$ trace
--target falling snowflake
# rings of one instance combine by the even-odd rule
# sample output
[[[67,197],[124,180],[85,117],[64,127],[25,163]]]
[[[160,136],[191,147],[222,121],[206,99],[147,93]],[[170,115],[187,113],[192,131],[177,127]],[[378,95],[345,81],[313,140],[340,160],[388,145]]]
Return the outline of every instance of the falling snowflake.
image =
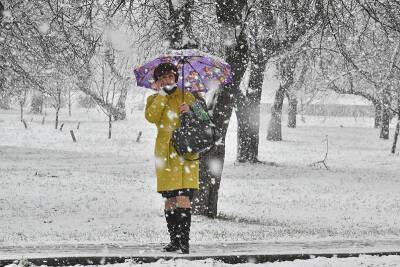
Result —
[[[224,41],[224,45],[230,47],[228,46],[232,46],[236,43],[235,42],[233,39],[229,38],[228,38]]]
[[[169,48],[170,46],[170,41],[166,40],[162,42],[162,46],[165,48]]]
[[[11,18],[12,16],[11,12],[8,10],[4,10],[3,12],[3,16],[6,18]]]
[[[172,121],[173,120],[177,118],[178,118],[178,114],[177,113],[172,111],[168,111],[167,114],[168,119]]]
[[[220,160],[216,159],[212,159],[208,161],[208,165],[210,170],[212,174],[218,176],[222,171],[222,162]]]
[[[156,157],[155,160],[155,164],[157,169],[162,169],[164,168],[166,164],[165,163],[165,158],[160,157]]]
[[[84,24],[85,20],[84,17],[81,17],[76,23],[76,25],[80,26]]]
[[[189,167],[187,166],[185,166],[184,169],[185,173],[188,173],[188,175],[191,171]]]
[[[45,34],[49,31],[50,27],[48,23],[43,23],[39,25],[38,30],[43,34]]]

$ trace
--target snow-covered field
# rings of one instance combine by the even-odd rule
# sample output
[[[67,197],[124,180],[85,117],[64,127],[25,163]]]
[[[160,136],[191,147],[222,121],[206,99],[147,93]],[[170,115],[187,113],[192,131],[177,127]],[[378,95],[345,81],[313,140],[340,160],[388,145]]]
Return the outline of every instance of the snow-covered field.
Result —
[[[49,110],[45,125],[41,124],[42,117],[29,114],[25,116],[29,129],[24,129],[17,111],[0,111],[0,245],[10,245],[56,243],[116,243],[120,242],[141,243],[167,242],[168,238],[163,215],[163,200],[155,191],[153,148],[155,136],[155,127],[145,122],[142,111],[134,111],[127,120],[114,123],[112,140],[107,139],[107,123],[103,114],[93,110],[82,110],[73,110],[72,118],[66,117],[66,111],[62,111],[61,122],[65,123],[63,131],[54,130],[53,113]],[[220,192],[219,207],[220,216],[216,220],[195,216],[192,224],[191,243],[271,240],[322,240],[396,238],[400,235],[400,156],[390,154],[391,140],[378,140],[378,129],[372,128],[373,118],[332,118],[306,117],[306,123],[299,120],[297,129],[283,128],[284,142],[266,142],[266,129],[269,118],[265,113],[262,118],[259,158],[278,165],[235,165],[236,147],[236,123],[233,116],[227,138],[227,152]],[[400,257],[379,257],[366,256],[354,259],[316,259],[294,263],[277,263],[272,266],[377,266],[384,262],[389,266],[400,266]],[[326,150],[325,136],[329,139],[329,151],[327,163],[330,170],[309,166],[309,164],[322,159]],[[202,262],[198,261],[189,266],[226,266],[217,262]],[[73,144],[69,133],[70,128],[74,130],[78,142]],[[171,262],[159,262],[150,266],[170,266]],[[139,131],[144,132],[140,142],[135,142]],[[184,261],[178,262],[172,266],[187,266]],[[80,130],[75,128],[80,121]]]

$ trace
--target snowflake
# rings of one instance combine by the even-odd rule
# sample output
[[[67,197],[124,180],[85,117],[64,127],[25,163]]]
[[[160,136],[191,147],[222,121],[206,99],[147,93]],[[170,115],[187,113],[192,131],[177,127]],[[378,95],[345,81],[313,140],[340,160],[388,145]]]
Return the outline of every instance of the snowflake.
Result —
[[[39,25],[38,30],[43,34],[45,34],[49,31],[50,27],[48,23],[41,23],[43,24]]]
[[[178,114],[177,113],[172,111],[168,111],[167,113],[167,117],[168,117],[170,121],[171,119],[171,121],[177,118],[178,118]]]

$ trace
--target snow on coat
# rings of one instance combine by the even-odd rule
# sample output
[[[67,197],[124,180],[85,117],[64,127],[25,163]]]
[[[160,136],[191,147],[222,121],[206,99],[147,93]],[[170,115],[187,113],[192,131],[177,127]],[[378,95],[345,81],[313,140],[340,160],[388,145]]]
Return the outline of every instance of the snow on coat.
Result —
[[[159,94],[155,94],[148,97],[145,112],[145,117],[150,123],[154,123],[157,127],[157,136],[155,146],[155,153],[157,184],[157,192],[187,188],[199,189],[199,171],[198,154],[189,154],[185,155],[185,159],[178,154],[172,144],[171,139],[173,130],[180,126],[179,111],[179,107],[182,103],[182,96],[183,90],[177,89],[170,95],[163,96]],[[184,91],[184,99],[186,104],[190,105],[196,100],[190,92]]]

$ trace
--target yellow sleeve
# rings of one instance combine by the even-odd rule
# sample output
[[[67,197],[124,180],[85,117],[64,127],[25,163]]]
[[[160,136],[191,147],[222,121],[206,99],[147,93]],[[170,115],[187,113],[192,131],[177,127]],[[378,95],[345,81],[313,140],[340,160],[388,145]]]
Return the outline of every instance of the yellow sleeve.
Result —
[[[185,101],[188,105],[192,105],[195,101],[196,100],[192,93],[188,91],[185,91],[184,96]]]
[[[163,96],[158,94],[155,94],[148,97],[147,100],[145,111],[145,119],[151,123],[159,123],[161,119],[161,116],[166,106],[168,101],[167,96]]]

